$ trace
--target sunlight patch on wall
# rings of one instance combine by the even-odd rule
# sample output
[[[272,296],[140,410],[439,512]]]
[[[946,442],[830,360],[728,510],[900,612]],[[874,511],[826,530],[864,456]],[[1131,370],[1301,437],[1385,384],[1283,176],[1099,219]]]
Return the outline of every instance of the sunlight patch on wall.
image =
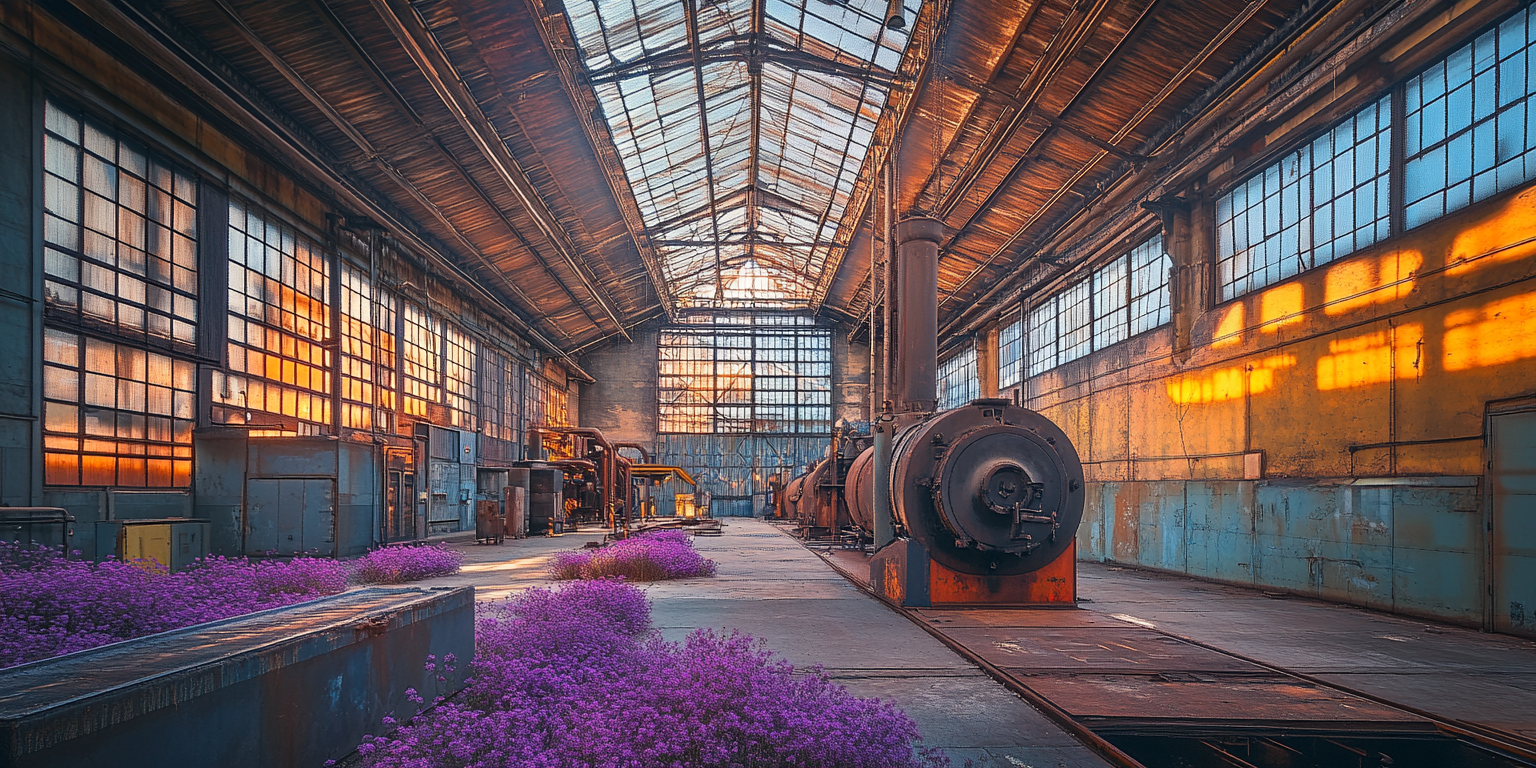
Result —
[[[1444,355],[1443,366],[1446,371],[1458,371],[1501,364],[1536,356],[1536,291],[1491,302],[1478,309],[1460,310],[1449,314],[1445,321],[1446,329],[1443,341]]]
[[[1284,326],[1302,321],[1305,293],[1303,285],[1299,283],[1293,283],[1265,291],[1260,298],[1260,330],[1265,333],[1274,333]]]
[[[1331,316],[1339,315],[1374,304],[1386,303],[1407,297],[1414,288],[1414,276],[1423,263],[1423,256],[1417,251],[1389,253],[1374,259],[1356,259],[1330,268],[1326,274],[1324,289],[1325,313]]]
[[[1216,370],[1209,373],[1170,380],[1166,386],[1170,399],[1178,405],[1213,403],[1240,399],[1246,394],[1260,394],[1275,388],[1276,371],[1297,365],[1297,357],[1290,353],[1271,356],[1258,361],[1251,366],[1237,366]]]
[[[1532,207],[1536,190],[1529,190],[1508,201],[1500,212],[1456,234],[1446,258],[1448,276],[1459,276],[1490,265],[1523,259],[1536,254],[1536,237],[1531,236],[1536,230],[1536,207]]]
[[[1226,312],[1218,324],[1211,346],[1217,348],[1234,345],[1241,343],[1243,330],[1245,326],[1245,306],[1241,301],[1232,305]]]
[[[1385,383],[1394,379],[1411,379],[1417,376],[1421,366],[1419,357],[1423,338],[1423,327],[1419,324],[1410,324],[1393,329],[1329,341],[1329,354],[1319,360],[1317,370],[1317,385],[1319,390],[1337,390]]]

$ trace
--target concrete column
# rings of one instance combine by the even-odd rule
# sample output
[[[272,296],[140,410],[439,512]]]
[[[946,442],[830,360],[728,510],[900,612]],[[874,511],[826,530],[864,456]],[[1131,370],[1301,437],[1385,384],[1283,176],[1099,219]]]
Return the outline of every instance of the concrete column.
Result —
[[[938,219],[919,217],[900,221],[896,229],[900,267],[898,274],[899,331],[897,337],[897,386],[892,390],[898,395],[897,410],[903,412],[932,412],[936,405],[937,344],[937,269],[938,247],[943,235],[943,224]]]

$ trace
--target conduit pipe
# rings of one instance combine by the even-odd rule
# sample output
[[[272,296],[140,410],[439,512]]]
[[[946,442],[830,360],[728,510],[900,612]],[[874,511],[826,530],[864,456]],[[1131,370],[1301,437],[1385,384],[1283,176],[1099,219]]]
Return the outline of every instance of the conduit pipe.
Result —
[[[897,223],[896,238],[901,262],[897,277],[900,308],[897,363],[897,375],[899,398],[897,409],[901,413],[932,412],[936,409],[938,252],[944,231],[942,222],[932,217],[913,217]]]

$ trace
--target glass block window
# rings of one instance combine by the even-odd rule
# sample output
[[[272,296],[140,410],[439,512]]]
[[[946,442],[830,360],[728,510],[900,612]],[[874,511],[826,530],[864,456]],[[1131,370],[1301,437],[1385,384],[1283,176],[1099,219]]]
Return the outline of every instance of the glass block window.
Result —
[[[664,329],[659,339],[660,431],[668,433],[720,434],[768,434],[791,433],[830,434],[831,428],[831,331],[813,326],[755,322],[749,318],[739,325],[730,317],[719,317],[713,326],[693,325]]]
[[[1171,321],[1171,299],[1170,276],[1172,269],[1172,259],[1164,250],[1162,237],[1159,233],[1135,248],[1130,254],[1130,335],[1136,335],[1153,329]]]
[[[269,213],[251,204],[231,199],[229,214],[229,252],[228,377],[215,376],[214,402],[298,420],[297,434],[321,434],[330,422],[330,352],[323,345],[330,338],[328,297],[329,266],[320,245]]]
[[[123,339],[178,351],[194,351],[197,320],[197,245],[196,216],[197,182],[195,178],[105,126],[49,99],[45,105],[43,200],[45,295],[48,315]]]
[[[162,488],[190,487],[192,471],[192,436],[196,407],[195,364],[154,352],[51,328],[44,331],[44,365],[43,369],[45,484],[59,486],[105,486]]]
[[[348,264],[343,264],[341,294],[341,346],[342,426],[353,429],[388,432],[392,429],[395,403],[395,351],[394,332],[396,316],[394,296],[372,285],[367,274]]]
[[[998,368],[999,387],[1008,387],[1018,384],[1021,378],[1023,353],[1023,333],[1024,323],[1022,316],[1017,320],[1002,328],[999,333]]]
[[[1058,330],[1060,335],[1058,346],[1058,364],[1064,364],[1092,352],[1092,319],[1091,280],[1083,280],[1059,294]]]
[[[1092,276],[1093,310],[1093,349],[1101,349],[1128,338],[1130,325],[1129,304],[1129,255],[1123,255],[1094,271]]]
[[[521,443],[521,417],[523,410],[522,370],[512,356],[490,345],[481,347],[481,433],[490,438],[512,443]]]
[[[1256,174],[1217,201],[1218,271],[1224,301],[1275,283],[1303,271],[1333,261],[1387,237],[1390,225],[1390,144],[1391,112],[1390,96],[1369,104],[1319,137]]]
[[[980,389],[975,345],[971,345],[947,358],[939,364],[937,380],[938,402],[939,410],[954,408],[967,404],[980,396]]]
[[[1530,7],[1526,7],[1407,82],[1405,87],[1404,172],[1405,226],[1414,227],[1536,177],[1536,160],[1530,153],[1536,146],[1536,100],[1529,98],[1536,87],[1536,57],[1529,52],[1533,36]]]
[[[1057,330],[1058,296],[1053,296],[1029,311],[1026,320],[1029,337],[1029,376],[1036,376],[1058,366],[1058,346],[1059,338]]]
[[[444,324],[444,360],[443,364],[445,399],[450,425],[462,429],[473,430],[477,427],[478,393],[476,366],[478,345],[475,340],[451,324]]]
[[[442,403],[442,322],[428,315],[422,308],[408,302],[404,305],[402,350],[404,363],[402,381],[403,411],[407,415],[422,419],[428,418],[428,405]]]

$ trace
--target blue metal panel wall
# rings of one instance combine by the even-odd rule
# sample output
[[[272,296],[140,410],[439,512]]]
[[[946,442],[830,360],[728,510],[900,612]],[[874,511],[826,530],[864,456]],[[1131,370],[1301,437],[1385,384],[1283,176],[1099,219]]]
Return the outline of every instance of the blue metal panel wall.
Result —
[[[1481,623],[1483,607],[1479,493],[1473,478],[1420,478],[1337,485],[1241,481],[1160,481],[1091,483],[1083,523],[1078,532],[1080,558],[1123,563],[1250,586],[1289,591],[1335,601],[1468,624]]]
[[[33,205],[34,174],[33,159],[34,113],[30,75],[7,61],[0,63],[0,134],[11,139],[0,143],[0,268],[9,296],[0,298],[0,327],[7,331],[0,335],[0,503],[24,507],[37,502],[41,479],[37,387],[39,375],[38,352],[40,345],[41,282],[39,272],[41,249],[34,243],[34,217],[40,218],[40,205]]]

